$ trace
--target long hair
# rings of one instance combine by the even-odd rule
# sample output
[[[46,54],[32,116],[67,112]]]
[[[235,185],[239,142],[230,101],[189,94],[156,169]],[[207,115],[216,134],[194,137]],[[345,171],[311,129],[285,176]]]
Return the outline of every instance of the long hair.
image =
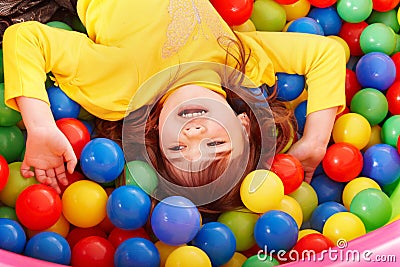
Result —
[[[170,183],[184,187],[197,187],[215,182],[215,187],[226,186],[230,188],[223,196],[198,208],[202,211],[209,212],[221,212],[240,208],[242,204],[240,197],[240,188],[241,182],[247,174],[258,168],[269,168],[268,162],[276,151],[281,151],[293,136],[293,130],[297,129],[296,121],[292,110],[288,109],[283,102],[277,100],[276,87],[270,88],[263,86],[257,91],[242,87],[246,65],[251,55],[251,51],[247,51],[236,34],[237,39],[229,38],[230,45],[224,48],[226,52],[226,62],[233,58],[236,63],[234,72],[228,71],[221,73],[221,86],[226,93],[226,100],[237,114],[245,112],[249,116],[250,124],[249,147],[247,147],[248,157],[245,162],[241,157],[229,159],[228,155],[212,162],[205,168],[200,171],[192,172],[176,171],[175,167],[164,157],[159,145],[159,134],[158,123],[162,105],[158,103],[152,106],[144,106],[132,112],[124,122],[129,124],[129,133],[123,136],[129,139],[130,151],[125,151],[127,158],[148,159],[154,168],[166,181],[159,184],[157,191],[165,193],[178,194],[183,192],[171,192]],[[99,136],[106,137],[122,144],[122,121],[111,122],[102,120],[97,120],[97,132]],[[226,184],[228,179],[219,179],[223,175],[227,176],[241,174],[237,178],[237,182],[230,187]],[[219,40],[220,44],[227,40]],[[161,193],[158,198],[164,197]],[[228,165],[230,170],[226,173]],[[266,100],[263,95],[267,95]],[[143,128],[145,129],[143,137]]]

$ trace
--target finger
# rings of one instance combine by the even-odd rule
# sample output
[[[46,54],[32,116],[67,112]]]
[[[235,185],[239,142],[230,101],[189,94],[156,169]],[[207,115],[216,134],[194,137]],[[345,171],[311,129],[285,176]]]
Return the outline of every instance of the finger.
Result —
[[[51,183],[51,179],[48,179],[47,174],[46,176],[46,171],[41,169],[37,169],[36,167],[35,171],[36,179],[41,183],[48,185]]]
[[[55,168],[55,171],[56,177],[60,183],[61,183],[65,186],[68,185],[68,181],[66,176],[65,169],[64,165],[63,164],[59,166],[60,167]]]
[[[26,164],[25,160],[24,160],[21,165],[20,172],[21,170],[21,175],[26,178],[29,178],[34,176],[35,175],[33,171],[31,171],[31,167],[27,164]]]
[[[72,148],[66,151],[63,156],[67,164],[67,169],[70,174],[72,174],[73,173],[77,163],[77,159],[75,154]]]
[[[54,178],[52,179],[51,180],[51,181],[48,185],[54,189],[55,189],[58,194],[62,193],[61,192],[61,190],[57,182],[57,180],[58,179]]]
[[[55,173],[54,169],[50,169],[46,170],[46,175],[47,177],[52,179],[55,178]]]
[[[313,177],[313,172],[306,172],[305,174],[304,181],[308,183],[310,183]]]

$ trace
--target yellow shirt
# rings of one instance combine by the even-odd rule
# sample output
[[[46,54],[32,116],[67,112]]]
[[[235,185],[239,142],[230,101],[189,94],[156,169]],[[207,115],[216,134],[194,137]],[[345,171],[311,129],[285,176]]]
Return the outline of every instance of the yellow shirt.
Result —
[[[226,52],[221,46],[217,39],[225,36],[234,38],[233,32],[217,13],[208,0],[148,0],[144,1],[128,0],[109,1],[103,0],[78,0],[77,7],[79,16],[87,30],[88,36],[81,33],[51,27],[35,22],[24,22],[11,26],[6,30],[3,41],[3,48],[5,83],[5,101],[8,106],[18,109],[14,98],[21,96],[33,97],[49,102],[44,85],[47,73],[51,72],[62,90],[85,109],[96,116],[109,120],[117,120],[124,117],[129,105],[134,109],[150,103],[165,89],[165,85],[147,87],[139,92],[140,87],[152,77],[161,73],[174,74],[167,69],[176,69],[190,62],[208,62],[224,64],[226,59]],[[276,72],[296,73],[300,75],[305,75],[308,88],[308,113],[330,107],[337,106],[344,108],[345,58],[343,50],[337,41],[321,36],[307,34],[272,32],[251,32],[249,33],[238,33],[246,48],[251,50],[251,56],[246,68],[246,76],[257,86],[263,84],[274,85]],[[211,89],[221,91],[214,79],[206,82]],[[195,78],[192,82],[201,82],[204,77]],[[130,105],[131,99],[141,93]],[[233,65],[234,61],[230,60],[227,65]]]

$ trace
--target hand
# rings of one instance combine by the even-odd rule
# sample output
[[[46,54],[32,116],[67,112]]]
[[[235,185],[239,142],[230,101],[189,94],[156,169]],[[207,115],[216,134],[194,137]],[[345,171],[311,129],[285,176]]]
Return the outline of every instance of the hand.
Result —
[[[71,146],[68,140],[62,132],[56,127],[39,127],[35,128],[32,128],[28,133],[25,156],[21,168],[21,172],[22,176],[27,178],[35,175],[37,180],[41,183],[46,184],[54,188],[59,194],[61,191],[58,182],[66,186],[68,183],[66,176],[64,162],[67,162],[67,169],[69,173],[72,173],[77,163],[77,159]]]

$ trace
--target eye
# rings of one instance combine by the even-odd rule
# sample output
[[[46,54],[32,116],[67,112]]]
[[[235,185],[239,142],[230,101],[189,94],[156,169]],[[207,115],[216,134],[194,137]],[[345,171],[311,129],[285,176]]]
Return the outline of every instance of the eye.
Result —
[[[186,147],[183,145],[176,145],[178,146],[173,146],[169,148],[169,150],[174,151],[180,151],[184,149]]]
[[[214,141],[207,143],[207,146],[212,147],[213,147],[224,144],[226,142],[224,141]]]

